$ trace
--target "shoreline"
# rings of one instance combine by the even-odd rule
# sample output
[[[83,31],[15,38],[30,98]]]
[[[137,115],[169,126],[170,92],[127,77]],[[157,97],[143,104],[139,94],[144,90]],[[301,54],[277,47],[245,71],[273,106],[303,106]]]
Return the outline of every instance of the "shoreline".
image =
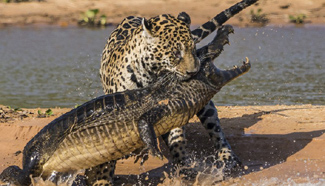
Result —
[[[66,1],[62,0],[48,0],[44,2],[0,3],[0,28],[16,26],[25,26],[50,25],[54,25],[62,27],[73,26],[77,26],[77,22],[81,19],[84,12],[90,9],[99,9],[99,16],[103,14],[107,16],[107,22],[115,25],[121,22],[123,18],[131,15],[149,18],[160,14],[167,13],[177,16],[179,12],[186,11],[191,17],[192,21],[192,25],[200,25],[210,19],[217,14],[228,8],[237,2],[232,0],[225,0],[217,3],[213,0],[206,0],[203,2],[199,2],[192,0],[183,0],[179,1],[171,0],[158,0],[154,1],[144,0],[136,1],[124,0],[117,2],[110,0],[106,1],[102,0],[91,1],[87,0],[74,1],[70,0]],[[251,22],[251,11],[258,15],[257,10],[261,8],[261,15],[264,14],[270,20],[266,25],[285,26],[296,25],[290,22],[290,16],[305,15],[306,19],[304,20],[305,24],[312,25],[325,25],[325,3],[320,0],[311,0],[307,2],[302,0],[296,0],[294,4],[288,0],[278,1],[264,0],[260,0],[257,5],[252,5],[230,19],[225,23],[240,27],[255,26],[262,26]]]
[[[240,158],[244,165],[248,167],[244,175],[222,182],[222,185],[261,183],[265,180],[271,181],[276,178],[275,185],[280,183],[287,182],[289,178],[296,183],[324,182],[325,176],[325,150],[323,146],[325,142],[325,127],[324,129],[325,117],[323,114],[325,111],[325,105],[310,105],[283,105],[261,106],[217,106],[223,130],[234,151]],[[23,148],[28,141],[40,130],[47,124],[64,113],[72,110],[68,108],[52,108],[54,116],[42,118],[37,118],[38,109],[23,109],[17,113],[26,111],[28,116],[22,119],[18,115],[17,119],[0,123],[0,172],[10,165],[17,165],[21,167],[22,154]],[[168,154],[164,149],[168,148],[162,145],[161,148],[166,156],[162,161],[156,158],[150,157],[148,161],[142,166],[133,163],[134,159],[120,160],[118,162],[116,173],[119,176],[118,183],[125,183],[134,184],[140,181],[143,183],[154,180],[163,185],[170,185],[171,182],[176,184],[180,182],[177,178],[167,179],[163,182],[161,178],[169,165],[168,162]],[[186,133],[188,141],[188,151],[192,154],[197,154],[205,152],[197,157],[201,158],[213,153],[213,146],[204,128],[198,123],[198,119],[195,117],[190,120],[190,124],[186,125]],[[149,171],[149,181],[147,177],[146,171]],[[47,109],[39,109],[44,113]],[[138,179],[137,174],[143,175]],[[203,181],[208,181],[208,178],[204,178]]]
[[[114,27],[118,25],[118,23],[114,24],[111,24],[107,27],[94,27],[96,28],[90,27],[83,27],[79,26],[76,24],[69,24],[71,25],[64,26],[57,24],[56,24],[36,23],[38,24],[15,25],[6,26],[0,25],[0,29],[29,29],[56,28],[68,29],[71,28],[77,28],[84,29],[82,28],[95,29],[105,29],[111,26]],[[270,24],[263,26],[259,26],[254,24],[244,25],[229,24],[235,28],[284,28],[325,28],[325,23],[323,24],[303,24],[299,25],[297,24],[293,24],[289,23],[291,24]],[[196,27],[201,26],[198,24],[192,24],[191,27]]]

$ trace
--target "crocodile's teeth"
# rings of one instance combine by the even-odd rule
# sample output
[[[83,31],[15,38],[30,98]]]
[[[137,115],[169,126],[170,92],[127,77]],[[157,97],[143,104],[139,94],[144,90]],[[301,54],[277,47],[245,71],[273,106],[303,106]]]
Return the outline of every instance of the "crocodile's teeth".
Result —
[[[250,58],[246,57],[246,61],[244,61],[244,64],[248,64],[249,63],[249,59]]]

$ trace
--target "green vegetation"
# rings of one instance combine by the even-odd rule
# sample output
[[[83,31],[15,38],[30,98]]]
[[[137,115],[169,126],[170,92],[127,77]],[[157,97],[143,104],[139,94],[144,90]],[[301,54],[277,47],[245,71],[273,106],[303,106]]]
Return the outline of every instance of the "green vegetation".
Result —
[[[38,117],[42,118],[43,117],[48,117],[53,115],[53,111],[50,109],[49,109],[44,112],[46,113],[42,113],[42,111],[40,110],[38,110]]]
[[[20,108],[14,108],[14,112],[20,111],[24,111]]]
[[[106,16],[107,15],[101,15],[99,19],[97,19],[97,14],[99,13],[99,9],[89,9],[91,10],[87,10],[82,16],[82,19],[78,21],[78,25],[80,26],[95,27],[104,27],[110,25],[107,23]]]
[[[22,108],[16,107],[18,108],[11,108],[11,106],[7,106],[8,110],[11,111],[15,112],[19,111],[23,111]]]
[[[85,12],[83,20],[87,23],[91,23],[94,24],[95,22],[96,15],[98,14],[99,10],[100,9],[92,9],[88,10]]]
[[[53,115],[53,111],[50,109],[49,109],[45,111],[45,113],[48,117],[49,116]]]
[[[290,22],[297,24],[301,24],[305,23],[305,21],[306,15],[304,14],[300,14],[296,16],[289,15]]]
[[[262,13],[262,9],[260,7],[256,12],[253,10],[252,9],[250,13],[251,17],[251,21],[255,23],[261,24],[262,26],[266,25],[269,21],[269,20],[266,16],[266,14]]]
[[[100,25],[105,26],[107,25],[107,21],[106,17],[107,19],[106,15],[102,15],[101,14],[100,19],[99,21]]]

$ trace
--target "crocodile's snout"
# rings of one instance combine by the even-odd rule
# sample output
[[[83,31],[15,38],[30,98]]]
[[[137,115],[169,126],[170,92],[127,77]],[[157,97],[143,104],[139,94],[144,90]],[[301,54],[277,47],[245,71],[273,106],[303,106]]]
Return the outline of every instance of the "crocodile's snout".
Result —
[[[251,65],[248,58],[246,56],[246,61],[244,61],[242,66],[241,67],[233,66],[235,67],[229,70],[221,70],[216,67],[211,63],[209,65],[210,73],[208,74],[208,78],[212,86],[218,89],[222,88],[223,86],[236,78],[249,71]]]

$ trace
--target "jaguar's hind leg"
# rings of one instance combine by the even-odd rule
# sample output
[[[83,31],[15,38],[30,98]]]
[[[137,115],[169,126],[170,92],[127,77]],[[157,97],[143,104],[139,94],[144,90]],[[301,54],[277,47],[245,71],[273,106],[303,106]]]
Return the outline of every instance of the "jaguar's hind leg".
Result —
[[[168,133],[164,135],[162,135],[162,137],[166,144],[168,144],[169,149],[173,159],[173,164],[178,166],[182,166],[186,165],[188,160],[186,154],[186,148],[187,142],[185,138],[185,132],[184,128],[176,128],[174,129],[173,129]]]

